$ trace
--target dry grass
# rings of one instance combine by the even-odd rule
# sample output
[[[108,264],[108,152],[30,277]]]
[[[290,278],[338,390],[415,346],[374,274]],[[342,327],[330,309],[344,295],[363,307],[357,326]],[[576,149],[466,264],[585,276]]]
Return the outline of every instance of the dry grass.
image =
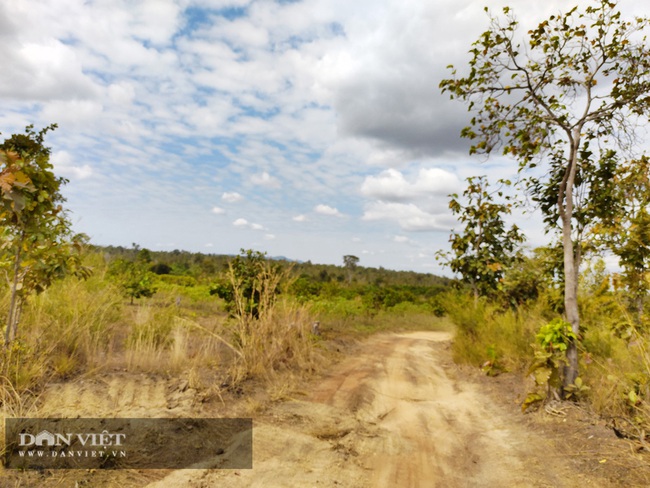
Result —
[[[38,397],[28,392],[16,390],[9,379],[5,377],[0,377],[0,458],[5,456],[7,448],[5,441],[6,437],[5,434],[6,418],[27,418],[36,416]]]
[[[17,339],[0,357],[0,400],[8,416],[25,411],[31,400],[50,381],[68,381],[80,376],[91,378],[95,375],[114,371],[182,377],[203,396],[223,400],[221,390],[227,384],[234,386],[250,378],[258,380],[272,400],[287,398],[297,383],[322,367],[326,360],[326,338],[338,338],[345,335],[325,313],[316,314],[311,306],[294,300],[287,290],[290,284],[289,270],[279,270],[268,262],[261,263],[255,281],[258,302],[254,307],[231,272],[236,301],[232,317],[228,318],[223,311],[223,303],[207,292],[207,284],[193,291],[172,287],[151,299],[142,299],[135,306],[128,305],[119,288],[105,278],[105,262],[94,262],[96,274],[87,280],[65,279],[26,303]],[[355,337],[386,329],[429,328],[440,322],[424,309],[402,309],[392,312],[384,311],[371,318],[345,302],[346,327],[351,326]],[[321,319],[324,337],[313,335],[312,324]],[[6,312],[6,299],[0,296],[0,316]],[[183,293],[180,307],[176,299]]]
[[[201,325],[196,321],[180,316],[181,311],[172,305],[163,308],[144,304],[137,309],[132,330],[126,341],[126,369],[133,372],[163,373],[178,376],[203,367],[214,367],[220,365],[224,359],[223,344],[227,343],[220,334]],[[216,322],[214,328],[223,334],[223,320]]]
[[[174,316],[170,308],[155,308],[148,304],[136,307],[132,329],[126,341],[126,367],[129,372],[152,372],[159,371],[162,365],[169,366],[163,359],[172,341],[171,337]]]
[[[580,377],[588,389],[580,393],[580,400],[586,401],[595,412],[607,419],[619,419],[632,436],[650,431],[650,331],[636,323],[618,297],[612,294],[600,295],[589,295],[585,293],[581,301],[582,317],[580,352]],[[501,370],[524,371],[532,363],[533,353],[531,345],[540,326],[548,321],[550,312],[541,300],[515,310],[504,310],[495,305],[482,300],[475,304],[471,297],[459,295],[448,295],[447,308],[450,317],[457,327],[457,333],[453,345],[454,361],[479,366],[489,364]]]
[[[279,271],[267,262],[262,262],[258,271],[253,286],[257,299],[256,307],[251,307],[251,298],[246,295],[245,288],[231,268],[230,279],[234,289],[235,305],[234,316],[230,324],[231,346],[236,355],[229,369],[231,380],[235,384],[248,378],[259,377],[272,381],[278,371],[289,371],[307,373],[315,370],[324,358],[315,347],[317,339],[311,332],[315,318],[308,305],[298,303],[286,296],[277,294],[281,284],[287,284],[289,270]]]
[[[82,370],[99,369],[103,367],[114,325],[120,318],[121,298],[115,289],[102,282],[100,278],[92,278],[86,282],[75,279],[69,279],[57,284],[38,296],[32,297],[25,307],[16,340],[6,349],[2,351],[2,374],[15,390],[20,393],[38,389],[46,382],[53,378],[66,378]],[[7,309],[0,306],[0,313],[3,317]]]
[[[316,340],[310,330],[315,319],[306,305],[297,304],[289,300],[281,299],[255,319],[251,317],[237,317],[232,324],[233,348],[238,351],[230,368],[230,375],[234,384],[249,377],[261,377],[271,380],[278,371],[289,371],[310,372],[316,368],[322,359],[315,346]]]
[[[614,335],[589,331],[587,348],[597,348],[598,353],[587,349],[583,352],[583,375],[586,382],[590,387],[588,398],[595,411],[604,417],[613,420],[620,419],[633,436],[643,431],[650,433],[650,339],[647,334],[634,329],[629,339],[623,339]]]

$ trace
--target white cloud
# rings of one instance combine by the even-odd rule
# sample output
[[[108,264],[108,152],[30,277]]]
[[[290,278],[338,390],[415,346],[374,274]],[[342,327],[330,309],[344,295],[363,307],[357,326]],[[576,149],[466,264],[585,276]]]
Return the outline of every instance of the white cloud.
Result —
[[[303,214],[299,214],[301,215],[294,216],[292,219],[293,221],[298,222],[305,222],[309,220],[307,216]]]
[[[320,204],[315,207],[314,206],[314,211],[319,214],[331,216],[342,216],[341,212],[337,209],[333,207],[324,204]]]
[[[456,175],[439,168],[421,168],[414,182],[409,182],[399,170],[389,169],[382,172],[377,176],[367,176],[361,187],[361,193],[366,196],[378,199],[383,201],[398,202],[412,201],[422,197],[447,195],[458,190],[460,183]]]
[[[368,221],[387,221],[397,223],[402,230],[409,231],[424,231],[447,230],[453,226],[453,220],[448,209],[447,194],[458,191],[460,182],[457,176],[445,170],[438,168],[421,168],[415,177],[407,179],[402,172],[395,169],[390,169],[383,171],[378,175],[370,175],[365,178],[361,186],[361,194],[371,199],[365,206],[365,210],[362,219]],[[407,243],[409,239],[403,236],[396,236],[393,241],[399,243]]]
[[[256,223],[249,222],[249,221],[243,218],[239,218],[233,222],[233,226],[240,228],[247,228],[249,229],[258,231],[265,230],[265,227],[260,224]]]
[[[273,234],[265,234],[264,239],[267,240],[273,240],[277,237]]]
[[[423,210],[414,204],[410,203],[409,204],[390,202],[374,202],[368,205],[363,215],[362,220],[371,221],[387,220],[396,222],[403,230],[410,231],[440,231],[449,229],[449,223],[446,215],[433,215]]]
[[[62,43],[58,40],[51,38],[37,42],[6,42],[0,43],[0,51],[3,61],[5,76],[0,77],[0,97],[15,97],[27,100],[59,100],[82,99],[96,96],[100,92],[99,88],[83,71],[81,60],[73,48]]]
[[[75,165],[73,161],[73,157],[68,151],[57,151],[51,155],[51,161],[57,173],[68,178],[72,181],[79,180],[83,180],[91,177],[94,173],[92,168],[89,164],[79,165]]]
[[[73,129],[81,129],[99,119],[103,116],[103,108],[102,104],[96,101],[86,100],[56,100],[47,104],[42,111],[42,117],[48,120],[56,120],[60,125],[68,130]]]
[[[256,174],[251,176],[251,182],[255,185],[261,186],[269,188],[280,188],[280,181],[276,178],[272,176],[267,172],[264,172],[260,174]]]
[[[132,82],[122,81],[120,82],[114,83],[108,86],[107,91],[109,100],[119,106],[129,106],[134,100],[136,95],[135,86]]]
[[[230,203],[235,203],[243,200],[243,196],[236,192],[224,192],[221,197],[223,201]]]
[[[74,166],[66,168],[61,170],[61,174],[68,177],[72,180],[77,179],[82,180],[90,177],[93,175],[93,171],[91,167],[87,164],[82,166]]]
[[[226,212],[224,209],[216,206],[212,208],[212,213],[219,215],[225,214]]]

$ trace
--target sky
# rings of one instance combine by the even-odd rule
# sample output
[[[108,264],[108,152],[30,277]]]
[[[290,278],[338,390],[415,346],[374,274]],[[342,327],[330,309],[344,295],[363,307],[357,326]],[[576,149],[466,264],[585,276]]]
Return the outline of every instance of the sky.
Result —
[[[56,122],[59,128],[46,136],[56,173],[71,180],[63,190],[75,231],[87,233],[94,244],[131,246],[132,242],[155,251],[183,250],[233,255],[245,248],[298,260],[342,265],[344,255],[358,255],[360,265],[450,275],[435,259],[436,250],[448,250],[449,231],[458,226],[448,208],[449,193],[462,192],[467,176],[487,174],[491,181],[516,174],[516,161],[496,157],[486,160],[468,156],[468,142],[458,136],[470,118],[465,106],[439,93],[439,80],[451,76],[447,65],[466,66],[470,46],[487,27],[486,3],[494,10],[509,4],[523,24],[534,24],[565,7],[567,1],[479,0],[0,0],[0,130],[5,138],[32,123],[37,129]],[[515,216],[533,246],[547,243],[539,219],[530,213]],[[641,13],[631,0],[620,0],[623,12]]]

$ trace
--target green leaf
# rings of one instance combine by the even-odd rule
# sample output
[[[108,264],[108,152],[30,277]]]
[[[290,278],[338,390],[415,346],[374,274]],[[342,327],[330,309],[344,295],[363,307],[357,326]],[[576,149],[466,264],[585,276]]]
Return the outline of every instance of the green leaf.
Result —
[[[526,410],[532,406],[541,402],[544,401],[545,398],[546,397],[538,393],[529,393],[524,401],[521,406],[522,412],[526,412]]]

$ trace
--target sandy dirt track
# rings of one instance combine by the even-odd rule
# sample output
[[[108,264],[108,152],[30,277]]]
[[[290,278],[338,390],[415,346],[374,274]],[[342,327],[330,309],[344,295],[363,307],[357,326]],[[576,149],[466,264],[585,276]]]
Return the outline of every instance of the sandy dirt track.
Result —
[[[562,487],[585,486],[589,480],[562,465],[562,460],[549,455],[550,446],[537,439],[480,393],[474,385],[455,378],[448,352],[450,337],[446,332],[417,332],[376,336],[367,341],[356,356],[343,362],[305,397],[274,406],[269,414],[255,423],[253,435],[253,454],[254,466],[253,470],[188,470],[175,472],[148,487],[205,487],[216,486],[239,487],[398,487]],[[544,466],[543,459],[553,459],[553,466]]]

